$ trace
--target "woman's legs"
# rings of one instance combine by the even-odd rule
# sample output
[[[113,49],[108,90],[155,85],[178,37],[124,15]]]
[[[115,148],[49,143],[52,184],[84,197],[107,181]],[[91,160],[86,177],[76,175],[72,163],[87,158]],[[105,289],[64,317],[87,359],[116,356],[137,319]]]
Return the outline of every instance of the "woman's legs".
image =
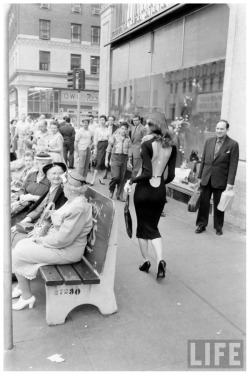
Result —
[[[152,240],[151,241],[152,245],[154,249],[156,256],[156,260],[158,266],[159,263],[162,259],[162,238],[157,238]]]
[[[30,280],[29,280],[22,276],[18,274],[16,274],[16,275],[18,282],[19,288],[21,289],[22,293],[23,300],[24,299],[28,299],[32,297],[32,294],[30,284]]]
[[[144,239],[138,238],[140,248],[142,256],[144,260],[145,261],[143,262],[148,261],[148,240]]]

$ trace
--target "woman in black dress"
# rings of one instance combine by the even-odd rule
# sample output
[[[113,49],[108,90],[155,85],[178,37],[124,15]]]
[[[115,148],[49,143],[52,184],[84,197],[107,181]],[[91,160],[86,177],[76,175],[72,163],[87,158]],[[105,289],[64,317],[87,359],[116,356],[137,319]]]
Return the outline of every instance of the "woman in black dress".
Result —
[[[172,140],[169,132],[164,114],[157,112],[148,115],[145,126],[150,136],[145,136],[150,139],[143,142],[141,146],[142,166],[142,171],[140,175],[129,180],[124,187],[125,191],[130,192],[132,183],[137,183],[135,190],[134,197],[134,201],[137,218],[137,231],[136,235],[139,241],[140,248],[144,262],[138,269],[148,272],[151,265],[148,256],[148,241],[150,240],[155,251],[158,269],[157,278],[165,278],[165,273],[166,263],[162,258],[162,240],[158,228],[158,223],[165,204],[166,194],[166,189],[165,185],[171,182],[175,176],[176,148]]]

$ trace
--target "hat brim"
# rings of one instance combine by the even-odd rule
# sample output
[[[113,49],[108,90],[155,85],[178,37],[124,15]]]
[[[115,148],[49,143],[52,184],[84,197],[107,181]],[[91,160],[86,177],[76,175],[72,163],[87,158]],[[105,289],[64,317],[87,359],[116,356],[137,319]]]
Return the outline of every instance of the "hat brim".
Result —
[[[67,168],[65,164],[61,162],[53,162],[55,163],[48,164],[43,167],[43,172],[46,174],[48,171],[49,170],[54,167],[57,166],[61,167],[64,173],[65,171],[66,173]]]

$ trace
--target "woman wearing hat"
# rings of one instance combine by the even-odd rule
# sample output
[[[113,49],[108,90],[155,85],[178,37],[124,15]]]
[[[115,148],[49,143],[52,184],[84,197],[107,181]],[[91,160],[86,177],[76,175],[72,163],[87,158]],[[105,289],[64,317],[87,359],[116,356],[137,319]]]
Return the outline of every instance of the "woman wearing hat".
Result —
[[[137,219],[137,231],[136,235],[139,241],[139,244],[143,259],[143,264],[139,267],[140,271],[148,272],[151,265],[149,261],[148,252],[148,242],[150,241],[155,251],[158,270],[156,279],[165,277],[166,262],[162,258],[162,240],[158,228],[159,220],[165,204],[166,192],[165,184],[167,184],[173,180],[175,175],[176,152],[176,148],[172,141],[164,114],[155,112],[148,115],[145,127],[150,135],[149,139],[141,144],[142,168],[142,173],[137,177],[129,179],[124,188],[126,192],[130,193],[133,182],[137,184],[135,190],[134,197],[134,201]],[[163,173],[167,170],[167,178]]]
[[[54,209],[56,210],[60,208],[67,200],[64,194],[62,184],[62,174],[66,172],[67,169],[65,163],[52,163],[43,167],[43,171],[50,183],[50,187],[49,191],[39,198],[31,207],[27,213],[26,216],[20,223],[32,223],[36,222],[42,215],[50,203],[54,203]],[[12,237],[12,247],[14,248],[17,242],[31,234],[21,233],[17,230],[15,225],[12,229],[13,234]]]
[[[52,161],[50,155],[43,152],[41,152],[34,157],[36,170],[28,175],[23,183],[22,187],[18,193],[19,197],[19,201],[20,205],[24,204],[25,208],[16,214],[12,212],[11,216],[12,218],[11,226],[15,225],[16,222],[18,222],[24,218],[31,203],[36,201],[44,194],[48,192],[50,185],[50,183],[45,174],[43,170],[43,167]],[[29,203],[27,206],[27,202]]]
[[[32,237],[24,239],[18,242],[13,251],[12,256],[12,268],[18,280],[18,286],[14,288],[12,295],[13,298],[21,297],[13,306],[13,310],[20,310],[28,306],[32,308],[36,299],[32,294],[30,285],[30,281],[36,277],[38,269],[42,266],[52,264],[68,264],[80,261],[85,249],[87,242],[87,236],[92,227],[92,207],[85,197],[84,194],[87,188],[83,183],[83,177],[74,171],[71,173],[67,172],[67,178],[63,188],[65,196],[68,200],[61,208],[51,214],[51,218],[53,225],[45,237]]]

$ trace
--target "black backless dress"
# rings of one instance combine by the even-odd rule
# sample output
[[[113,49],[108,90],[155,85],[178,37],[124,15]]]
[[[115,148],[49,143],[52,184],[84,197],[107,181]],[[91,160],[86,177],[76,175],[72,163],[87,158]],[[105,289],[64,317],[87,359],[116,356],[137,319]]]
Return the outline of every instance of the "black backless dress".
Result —
[[[176,151],[176,147],[172,145],[172,151],[169,160],[165,167],[165,170],[168,165],[168,175],[165,181],[164,178],[164,171],[161,177],[161,181],[159,187],[153,187],[149,181],[152,177],[152,165],[151,161],[153,154],[152,144],[155,139],[151,139],[142,143],[141,147],[142,167],[142,173],[137,177],[131,179],[132,183],[137,183],[134,195],[134,202],[137,219],[137,228],[136,237],[143,239],[150,239],[150,240],[161,237],[158,228],[159,220],[165,204],[166,194],[166,189],[165,185],[173,180],[175,176]]]

